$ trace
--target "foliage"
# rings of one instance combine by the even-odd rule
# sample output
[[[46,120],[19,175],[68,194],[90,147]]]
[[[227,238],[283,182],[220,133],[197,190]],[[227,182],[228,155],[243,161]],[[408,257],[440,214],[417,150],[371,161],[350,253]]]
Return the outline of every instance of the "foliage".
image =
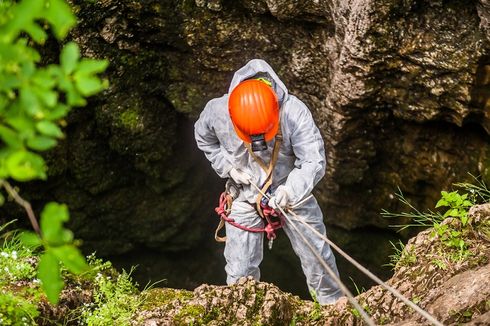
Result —
[[[0,183],[8,191],[11,196],[18,197],[6,184],[6,180],[11,179],[21,182],[47,178],[47,166],[40,153],[54,147],[64,136],[60,127],[66,124],[64,119],[72,107],[86,105],[85,97],[98,93],[108,85],[96,75],[105,70],[108,64],[107,60],[100,60],[80,58],[80,49],[76,43],[70,41],[62,47],[58,64],[41,65],[42,59],[35,46],[44,44],[48,37],[47,29],[50,29],[56,38],[61,41],[76,23],[76,19],[65,0],[22,0],[17,2],[11,1],[0,1],[0,139],[2,143],[0,150]],[[42,245],[46,250],[41,256],[38,267],[38,276],[49,300],[56,303],[63,284],[60,274],[60,262],[73,273],[79,273],[87,267],[83,257],[73,243],[73,234],[61,225],[69,219],[67,206],[49,202],[44,208],[41,215],[41,230],[42,238],[33,233],[27,233],[22,237],[26,244],[35,246]],[[16,201],[23,205],[29,213],[30,205],[20,198]],[[29,215],[36,231],[35,218]],[[4,197],[0,193],[0,203],[4,203]]]
[[[397,244],[390,241],[390,243],[394,251],[393,255],[389,255],[390,262],[382,266],[388,266],[394,269],[398,266],[408,266],[413,265],[416,261],[416,257],[412,251],[413,250],[407,250],[405,244],[399,239]]]
[[[403,204],[409,208],[409,212],[404,212],[398,213],[390,212],[384,209],[382,210],[381,215],[386,218],[398,220],[396,219],[408,220],[412,223],[397,225],[391,225],[391,227],[398,228],[398,231],[402,231],[410,227],[430,227],[434,225],[434,223],[441,223],[444,219],[440,213],[429,210],[422,212],[412,205],[404,196],[404,195],[399,187],[397,192],[394,196]]]
[[[32,255],[31,249],[26,247],[21,243],[18,232],[12,232],[9,234],[5,234],[0,249],[0,269],[2,276],[0,279],[0,285],[4,285],[10,282],[14,282],[20,280],[25,280],[32,279],[35,275],[35,269],[31,261],[29,261]],[[0,231],[4,228],[0,227]]]
[[[66,206],[52,202],[47,204],[41,214],[41,218],[40,222],[41,226],[42,238],[32,232],[26,232],[22,234],[21,238],[26,245],[35,246],[43,245],[45,250],[42,254],[39,261],[37,274],[42,283],[42,287],[50,301],[54,303],[58,302],[58,296],[64,285],[61,275],[60,262],[71,272],[77,274],[89,269],[84,258],[73,243],[73,233],[61,225],[69,219],[68,210]]]
[[[0,279],[0,286],[3,290],[0,290],[0,325],[34,325],[34,319],[39,313],[35,304],[29,302],[34,301],[29,297],[39,297],[39,291],[35,286],[26,290],[18,290],[17,288],[15,293],[8,290],[8,285],[18,281],[33,280],[35,274],[34,261],[31,249],[24,246],[19,238],[19,232],[14,231],[9,233],[5,233],[2,238],[2,243],[0,249],[0,271],[2,276]],[[13,223],[13,221],[0,227],[0,232],[4,230],[8,225]]]
[[[485,183],[480,179],[470,174],[473,179],[473,183],[463,182],[465,183],[454,183],[455,186],[470,194],[470,200],[477,204],[490,202],[490,190]]]
[[[82,308],[81,315],[84,323],[88,325],[100,326],[111,325],[129,325],[132,317],[136,310],[143,303],[143,297],[137,295],[138,291],[130,276],[131,273],[124,271],[116,277],[99,272],[95,275],[94,302]]]
[[[400,190],[396,195],[401,202],[410,208],[410,212],[397,213],[393,213],[383,210],[381,214],[385,217],[392,218],[409,218],[413,221],[409,224],[397,225],[392,225],[402,230],[414,226],[433,227],[431,237],[437,237],[446,248],[457,250],[455,254],[454,250],[444,251],[445,255],[451,260],[456,261],[464,259],[472,254],[468,250],[468,245],[465,240],[465,236],[469,231],[468,209],[477,203],[490,201],[490,191],[484,183],[474,176],[477,184],[463,183],[456,183],[455,186],[461,188],[466,193],[460,194],[458,190],[449,192],[447,191],[442,191],[440,200],[435,205],[435,209],[446,208],[443,212],[429,210],[422,212],[409,203]],[[393,266],[400,262],[402,258],[410,260],[403,263],[409,263],[411,258],[403,247],[399,249],[394,246],[396,253],[390,256],[391,261],[388,265]],[[442,261],[434,261],[435,266],[445,269],[446,263]]]
[[[80,59],[80,51],[76,43],[70,42],[65,45],[60,53],[60,65],[52,64],[43,67],[39,66],[41,59],[39,52],[33,47],[33,43],[43,44],[48,36],[43,26],[49,26],[60,41],[77,21],[64,0],[23,0],[6,8],[0,8],[0,68],[0,138],[5,145],[0,151],[0,179],[12,178],[18,181],[26,181],[46,178],[46,165],[42,157],[38,152],[53,148],[63,136],[60,125],[72,106],[82,106],[87,103],[84,97],[100,92],[106,85],[95,74],[105,70],[108,62],[104,60]]]
[[[314,304],[313,308],[308,317],[312,321],[319,321],[322,317],[322,307],[318,301],[316,294],[313,290],[310,290],[310,295],[312,298],[314,302]]]
[[[34,318],[39,315],[36,305],[29,302],[29,300],[22,297],[11,292],[7,291],[0,291],[0,325],[36,325]]]
[[[137,290],[137,284],[133,283],[128,272],[119,273],[113,268],[111,263],[97,258],[92,254],[86,258],[89,264],[88,269],[77,275],[72,274],[69,270],[62,269],[61,282],[69,283],[74,295],[78,295],[74,289],[90,290],[91,295],[88,300],[80,299],[79,307],[70,306],[70,311],[57,322],[68,323],[76,322],[82,325],[128,325],[136,309],[141,306],[146,297],[145,292],[141,293]],[[41,301],[41,284],[35,273],[34,266],[40,259],[37,252],[26,246],[19,239],[19,233],[15,233],[4,240],[0,255],[0,265],[2,272],[0,282],[0,325],[36,325],[34,319],[40,315],[36,307]],[[57,251],[50,246],[45,252]],[[9,287],[16,291],[8,291]]]
[[[468,194],[461,195],[456,191],[450,192],[442,191],[441,193],[442,197],[437,203],[435,207],[449,207],[449,209],[444,213],[443,217],[445,218],[450,216],[455,217],[460,219],[463,226],[465,226],[468,220],[468,208],[474,205],[473,201],[468,200]]]

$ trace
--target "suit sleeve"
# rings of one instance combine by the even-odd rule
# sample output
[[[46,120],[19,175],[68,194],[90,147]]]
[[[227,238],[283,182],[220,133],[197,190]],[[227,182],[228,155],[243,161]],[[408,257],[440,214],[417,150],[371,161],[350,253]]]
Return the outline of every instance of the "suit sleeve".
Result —
[[[221,145],[215,131],[215,124],[219,124],[220,119],[214,116],[218,110],[213,110],[213,103],[211,100],[206,106],[194,126],[195,136],[198,148],[203,151],[206,157],[210,162],[212,167],[221,178],[228,178],[232,165],[227,157],[226,150]]]
[[[309,110],[303,102],[296,100],[295,106],[288,118],[293,127],[290,136],[291,145],[296,158],[293,169],[288,176],[285,184],[286,190],[289,194],[293,204],[300,201],[310,194],[315,186],[323,177],[325,173],[326,162],[323,139],[318,128],[315,123]]]

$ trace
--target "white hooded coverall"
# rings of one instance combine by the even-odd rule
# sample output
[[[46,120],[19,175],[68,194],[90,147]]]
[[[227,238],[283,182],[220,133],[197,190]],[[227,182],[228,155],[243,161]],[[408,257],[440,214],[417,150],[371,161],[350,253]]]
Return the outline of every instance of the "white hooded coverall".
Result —
[[[289,204],[294,205],[308,196],[325,173],[325,157],[323,140],[310,112],[304,103],[290,93],[269,64],[259,59],[253,59],[235,73],[227,94],[209,101],[195,124],[195,136],[199,149],[203,151],[218,175],[222,178],[229,178],[229,172],[233,167],[246,173],[252,177],[251,181],[260,187],[265,182],[266,174],[260,166],[249,154],[242,141],[235,132],[228,111],[228,96],[239,83],[261,72],[267,72],[275,80],[275,91],[278,96],[280,107],[280,123],[283,139],[273,174],[272,195],[279,185],[283,185],[289,196]],[[287,224],[294,223],[334,272],[338,274],[334,256],[329,245],[301,223],[286,219],[286,224],[283,228],[300,260],[310,290],[314,291],[320,304],[329,304],[334,302],[342,295],[339,287],[329,276],[321,264],[294,229]],[[263,257],[263,245],[264,235],[243,230],[226,223],[227,239],[224,252],[226,262],[227,284],[234,284],[240,277],[253,276],[256,280],[260,279],[259,265]],[[243,185],[239,195],[233,202],[230,216],[239,224],[249,227],[264,227],[264,222],[255,209],[257,191],[252,185]],[[321,210],[315,198],[311,198],[293,211],[302,218],[324,236],[326,231]],[[268,142],[268,149],[254,153],[268,163],[271,157],[274,139]]]

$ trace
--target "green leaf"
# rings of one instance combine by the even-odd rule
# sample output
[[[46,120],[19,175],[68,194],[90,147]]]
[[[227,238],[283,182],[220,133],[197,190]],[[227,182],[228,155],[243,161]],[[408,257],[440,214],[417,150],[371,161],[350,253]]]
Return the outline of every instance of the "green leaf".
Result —
[[[454,230],[451,231],[451,236],[454,237],[456,237],[460,235],[461,233],[461,232]]]
[[[64,136],[63,133],[56,123],[52,123],[54,122],[43,120],[45,121],[41,121],[36,124],[36,129],[41,133],[46,136],[54,137],[57,138],[61,138]]]
[[[43,8],[44,2],[37,0],[23,0],[18,3],[13,9],[11,14],[11,18],[6,25],[0,27],[0,41],[9,42],[13,41],[16,38],[23,28],[29,24],[39,15]]]
[[[66,92],[67,98],[67,104],[70,106],[85,106],[87,102],[86,101],[79,93],[76,89],[74,85],[70,82],[68,78],[61,78],[60,81],[60,88],[64,90]]]
[[[57,76],[52,72],[57,70],[52,69],[52,66],[49,67],[51,68],[47,69],[38,68],[32,78],[32,81],[35,85],[40,86],[45,89],[52,89],[56,84],[57,80]]]
[[[5,202],[5,198],[4,195],[0,193],[0,206],[3,206]]]
[[[11,129],[5,126],[1,125],[0,126],[0,138],[9,146],[15,149],[21,149],[23,146],[22,140],[20,138],[18,134]]]
[[[43,136],[34,136],[34,137],[27,140],[27,146],[32,149],[35,150],[40,151],[44,151],[52,148],[57,145],[57,141],[54,139],[49,137]]]
[[[62,118],[66,116],[70,110],[70,109],[71,108],[66,105],[59,103],[55,107],[46,114],[45,118],[51,120],[57,120]]]
[[[12,127],[18,132],[22,132],[25,134],[34,133],[35,129],[34,123],[32,119],[32,118],[25,116],[13,116],[15,117],[10,117],[5,119],[5,122]]]
[[[53,31],[55,35],[58,39],[62,39],[66,36],[69,31],[76,23],[76,19],[71,10],[70,6],[63,0],[47,0],[47,8],[45,12],[45,17],[53,26]]]
[[[59,247],[53,248],[51,249],[56,256],[66,267],[69,271],[75,274],[78,274],[88,269],[89,267],[85,260],[84,256],[80,252],[75,246],[71,245],[64,245]]]
[[[6,162],[6,167],[8,172],[15,180],[20,181],[28,181],[39,178],[44,179],[47,177],[45,172],[46,168],[45,163],[41,156],[36,154],[25,151],[16,151],[7,157]]]
[[[465,200],[462,205],[465,207],[469,207],[473,206],[473,203],[471,201],[467,200]]]
[[[443,198],[441,198],[436,204],[435,208],[441,207],[442,206],[448,206],[448,202]]]
[[[29,34],[34,41],[40,44],[44,44],[47,38],[47,35],[45,31],[35,23],[31,22],[32,23],[24,25],[24,30]]]
[[[33,91],[32,89],[25,87],[20,89],[20,102],[22,106],[23,109],[32,116],[35,117],[39,117],[43,114],[37,97]]]
[[[34,90],[34,91],[36,95],[43,103],[46,107],[50,108],[54,107],[57,103],[58,99],[58,92],[52,90],[46,89],[39,89],[39,88]]]
[[[38,277],[42,283],[42,287],[48,299],[51,303],[56,304],[59,299],[59,295],[61,291],[64,286],[64,283],[61,277],[59,262],[55,255],[54,255],[49,248],[43,255],[42,253],[38,266]]]
[[[60,56],[60,62],[64,73],[68,75],[69,74],[70,74],[74,71],[80,57],[80,53],[79,48],[77,44],[73,42],[69,42],[63,49]]]
[[[41,213],[40,225],[43,237],[50,245],[61,245],[71,241],[73,239],[68,239],[63,227],[63,223],[69,220],[69,214],[67,206],[63,204],[59,204],[54,202],[51,202],[46,205]]]
[[[90,96],[95,94],[104,89],[104,85],[101,80],[97,77],[85,75],[77,74],[75,74],[75,83],[76,87],[81,94],[85,96]]]
[[[105,71],[110,61],[106,60],[100,60],[83,58],[80,62],[77,68],[77,73],[81,75],[89,75],[97,73],[100,73]]]
[[[23,244],[24,245],[29,248],[34,249],[42,245],[42,241],[38,234],[29,231],[25,231],[20,234],[20,240]]]
[[[468,220],[468,216],[466,215],[462,216],[461,217],[461,221],[463,226],[465,226],[467,224]]]

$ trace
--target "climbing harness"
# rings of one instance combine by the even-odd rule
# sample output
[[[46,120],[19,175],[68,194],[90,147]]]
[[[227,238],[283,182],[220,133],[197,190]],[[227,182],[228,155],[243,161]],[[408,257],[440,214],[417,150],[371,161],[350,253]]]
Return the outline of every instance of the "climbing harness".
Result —
[[[272,184],[273,172],[278,156],[279,150],[283,139],[280,126],[279,126],[271,156],[271,159],[268,165],[252,151],[250,144],[243,142],[252,158],[259,164],[266,174],[266,179],[259,191],[255,205],[257,211],[261,217],[265,219],[265,227],[261,228],[253,228],[247,227],[238,223],[230,216],[232,201],[237,195],[233,196],[230,191],[235,190],[238,194],[238,187],[232,183],[227,183],[226,190],[220,195],[219,206],[214,209],[220,217],[220,222],[215,232],[215,240],[219,242],[225,242],[227,237],[221,237],[217,234],[223,227],[225,222],[238,228],[247,231],[256,233],[265,232],[268,240],[268,248],[272,250],[273,242],[276,237],[275,231],[283,226],[285,221],[282,213],[268,206],[268,196],[263,195],[270,192],[270,188]]]
[[[223,227],[225,222],[245,231],[257,233],[266,233],[267,236],[269,249],[272,249],[273,242],[276,237],[275,231],[284,225],[284,218],[281,213],[267,206],[263,207],[262,209],[266,223],[265,227],[261,228],[248,227],[238,223],[231,217],[229,216],[231,209],[232,197],[224,191],[220,197],[219,206],[215,210],[220,217],[221,218],[220,223],[215,233],[215,239],[219,242],[225,242],[227,237],[220,237],[218,234],[219,230]]]

